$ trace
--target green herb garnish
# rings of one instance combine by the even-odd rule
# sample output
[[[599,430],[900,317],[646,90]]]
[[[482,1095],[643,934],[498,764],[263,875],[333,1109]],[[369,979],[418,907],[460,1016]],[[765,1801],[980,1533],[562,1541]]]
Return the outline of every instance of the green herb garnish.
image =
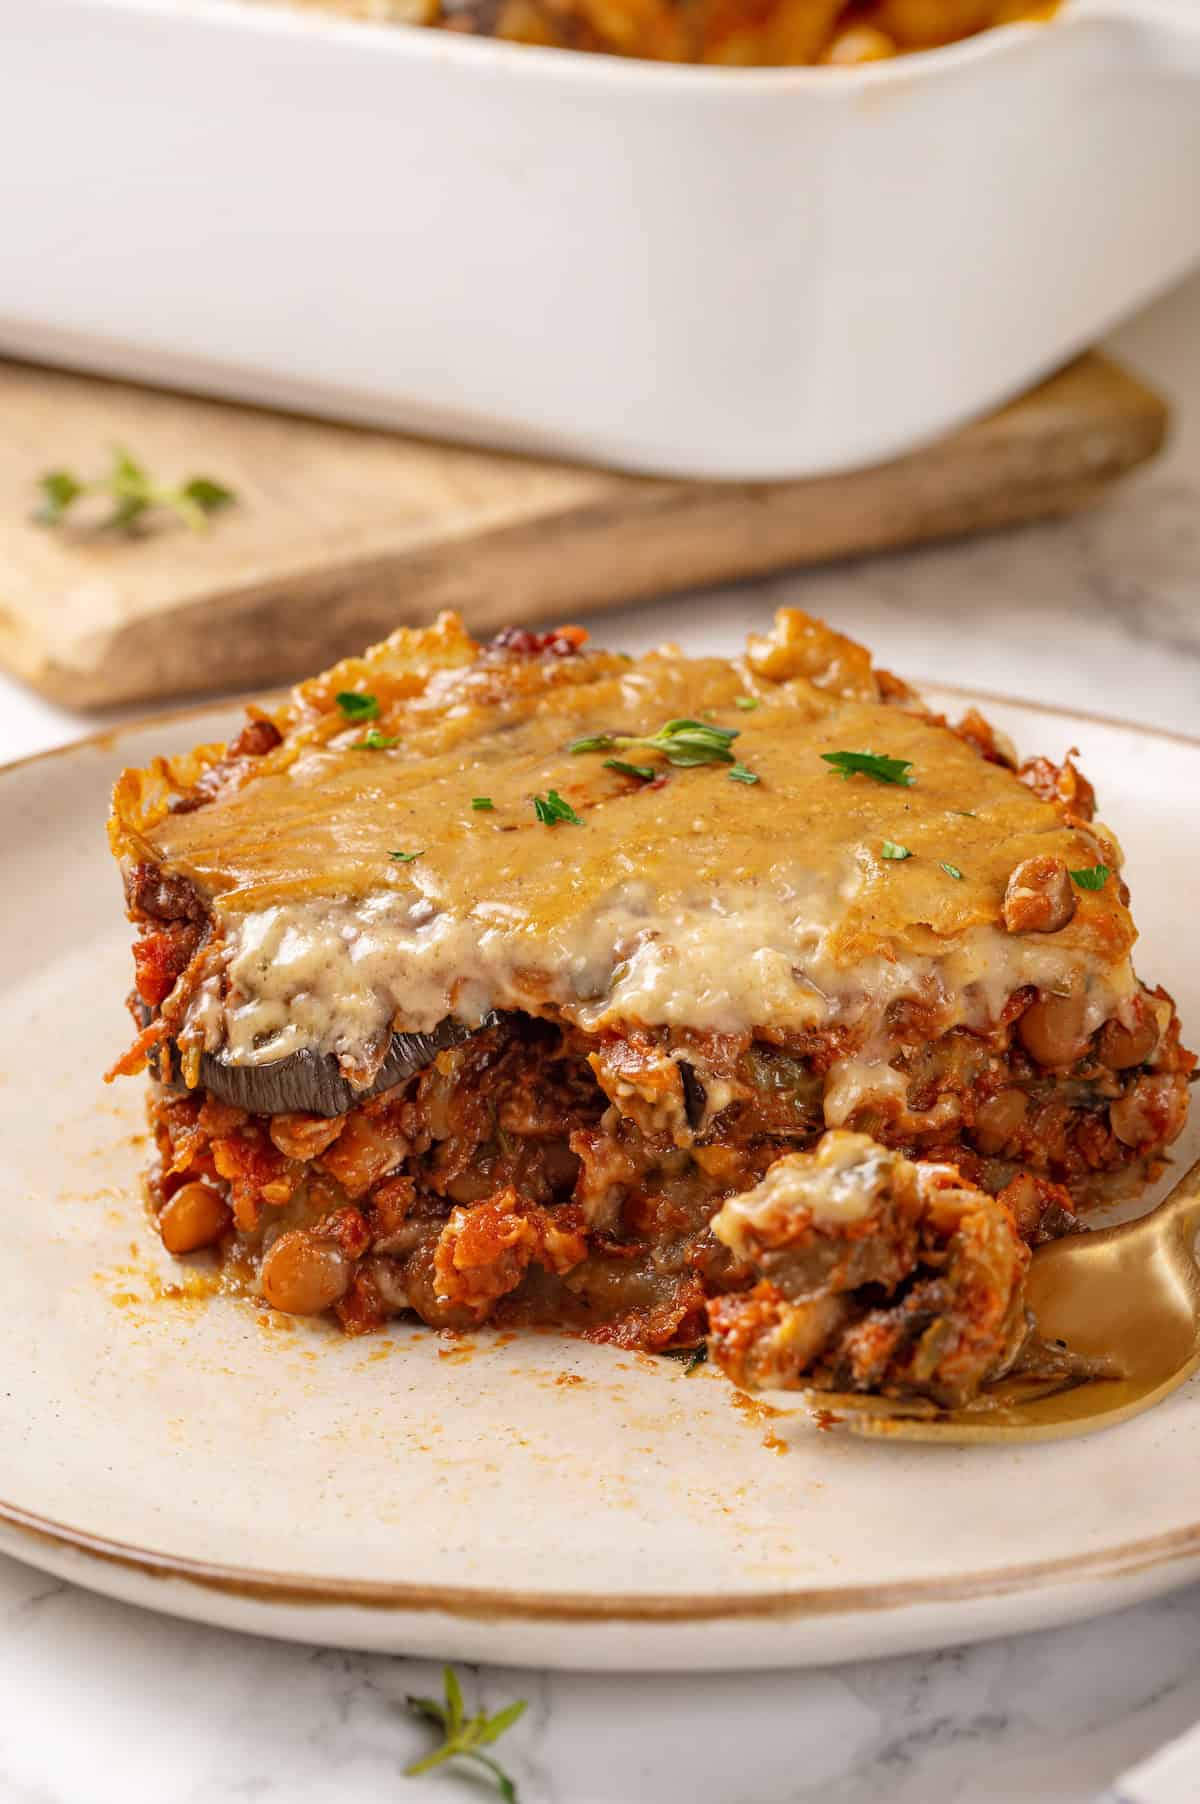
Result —
[[[361,692],[346,691],[336,694],[337,707],[348,721],[363,722],[378,717],[380,710],[377,698],[372,694]]]
[[[653,766],[637,765],[617,758],[609,758],[604,761],[604,767],[645,782],[653,781],[657,774]]]
[[[653,736],[618,735],[606,733],[586,736],[570,743],[567,749],[573,754],[639,747],[662,752],[670,764],[679,767],[690,767],[716,762],[733,764],[735,760],[729,748],[739,732],[696,719],[676,719],[669,721]]]
[[[47,471],[39,480],[42,501],[33,518],[50,527],[59,526],[77,501],[87,495],[106,494],[113,503],[112,513],[101,523],[104,528],[132,533],[148,511],[157,508],[173,511],[195,530],[203,530],[212,515],[237,500],[233,490],[206,476],[196,476],[176,487],[154,481],[126,450],[116,447],[109,475],[93,480],[83,480],[68,470]]]
[[[736,762],[728,772],[729,779],[745,784],[756,784],[760,780],[757,774],[748,769],[742,762]]]
[[[443,1734],[443,1741],[433,1752],[405,1767],[405,1776],[419,1776],[453,1759],[467,1759],[483,1766],[490,1773],[505,1804],[517,1804],[517,1787],[498,1762],[480,1750],[493,1743],[517,1722],[527,1708],[526,1700],[517,1700],[489,1718],[482,1710],[470,1718],[466,1718],[460,1682],[451,1666],[443,1667],[444,1702],[409,1695],[405,1701],[410,1712],[435,1725]]]
[[[973,811],[967,810],[955,809],[949,811],[953,814],[966,818],[978,818],[977,814]]]
[[[760,698],[748,695],[740,695],[735,698],[735,706],[744,711],[752,711],[757,709],[762,705]]]
[[[368,730],[363,739],[353,744],[350,749],[375,750],[391,749],[401,743],[399,736],[387,736],[377,729],[373,728]]]
[[[491,798],[486,796],[479,796],[471,798],[471,808],[475,811],[494,811],[494,804]]]
[[[536,817],[540,823],[551,826],[559,822],[582,825],[582,820],[556,790],[550,789],[545,798],[535,794],[533,804]]]
[[[1104,887],[1110,874],[1109,867],[1103,864],[1076,870],[1070,870],[1069,875],[1078,886],[1086,890],[1099,891]]]
[[[910,787],[915,780],[909,773],[912,768],[911,761],[898,759],[872,753],[841,750],[820,755],[823,760],[833,766],[845,780],[853,774],[862,774],[880,782]]]
[[[400,863],[408,863],[413,861],[423,855],[424,849],[411,852],[397,851],[388,852],[390,859]]]
[[[914,856],[908,848],[886,838],[882,843],[881,855],[884,859],[897,861],[906,860]]]
[[[959,881],[963,880],[963,872],[958,867],[951,863],[940,860],[940,868],[944,871],[952,878]]]

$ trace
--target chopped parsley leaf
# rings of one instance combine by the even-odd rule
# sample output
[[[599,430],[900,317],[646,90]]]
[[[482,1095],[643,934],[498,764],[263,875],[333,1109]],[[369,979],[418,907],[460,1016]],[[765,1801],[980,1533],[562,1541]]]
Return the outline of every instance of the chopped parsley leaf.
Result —
[[[1068,872],[1071,878],[1080,888],[1096,891],[1103,889],[1110,874],[1109,868],[1103,864],[1099,864]]]
[[[363,750],[376,750],[391,749],[401,743],[399,736],[389,736],[384,734],[377,729],[372,728],[368,730],[363,739],[353,744],[350,749]]]
[[[337,693],[336,702],[343,716],[349,721],[361,722],[377,718],[380,712],[378,700],[373,694],[362,692],[345,691]]]
[[[911,786],[915,779],[910,774],[912,768],[911,761],[865,752],[841,750],[820,755],[823,760],[833,766],[844,779],[854,774],[861,774],[883,783]]]
[[[898,861],[907,860],[913,856],[910,849],[889,839],[882,841],[881,856],[887,860]]]
[[[535,794],[533,804],[536,817],[540,823],[550,826],[562,822],[579,825],[585,824],[573,809],[555,789],[550,789],[545,798]]]

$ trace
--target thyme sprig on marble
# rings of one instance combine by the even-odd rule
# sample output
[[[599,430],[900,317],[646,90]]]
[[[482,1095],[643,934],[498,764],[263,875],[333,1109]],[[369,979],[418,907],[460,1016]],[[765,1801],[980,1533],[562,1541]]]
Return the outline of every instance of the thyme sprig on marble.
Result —
[[[495,1759],[481,1750],[492,1745],[520,1719],[527,1707],[527,1700],[517,1700],[489,1717],[482,1710],[467,1718],[460,1682],[453,1668],[448,1665],[443,1668],[444,1701],[410,1695],[405,1699],[409,1711],[439,1729],[444,1739],[431,1753],[404,1767],[405,1776],[419,1776],[455,1759],[471,1761],[483,1767],[491,1776],[505,1804],[518,1804],[517,1789],[512,1779]]]

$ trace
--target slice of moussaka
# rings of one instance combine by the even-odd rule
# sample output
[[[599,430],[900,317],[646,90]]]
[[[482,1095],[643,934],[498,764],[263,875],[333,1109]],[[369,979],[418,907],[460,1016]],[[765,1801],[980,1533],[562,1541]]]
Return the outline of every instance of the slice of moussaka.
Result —
[[[1029,1248],[1078,1227],[1082,1210],[1153,1176],[1184,1121],[1190,1068],[1170,996],[1138,981],[1119,845],[1093,817],[1093,790],[1072,763],[1025,762],[974,712],[952,726],[846,637],[788,610],[738,658],[688,658],[669,645],[638,660],[588,647],[582,630],[509,631],[479,646],[451,614],[298,686],[282,706],[253,708],[236,739],[120,776],[110,826],[135,930],[134,1043],[113,1074],[148,1069],[156,1158],[148,1188],[164,1246],[175,1255],[210,1247],[238,1282],[282,1312],[334,1315],[353,1334],[407,1311],[440,1328],[549,1323],[648,1351],[710,1344],[739,1384],[821,1385],[960,1401],[1019,1357]]]

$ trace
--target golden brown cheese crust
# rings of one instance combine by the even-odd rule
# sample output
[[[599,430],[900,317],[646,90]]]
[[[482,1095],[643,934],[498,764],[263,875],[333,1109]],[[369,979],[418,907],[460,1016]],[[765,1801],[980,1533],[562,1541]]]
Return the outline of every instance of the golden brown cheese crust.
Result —
[[[1002,903],[1012,869],[1026,858],[1051,855],[1073,870],[1118,862],[1113,843],[907,701],[884,699],[860,649],[788,612],[770,639],[753,642],[744,660],[688,659],[669,649],[630,663],[605,652],[524,660],[487,657],[448,619],[427,634],[404,633],[301,691],[276,719],[285,739],[278,749],[234,772],[209,805],[140,824],[136,811],[155,774],[128,772],[118,792],[118,846],[192,879],[228,915],[299,900],[363,897],[388,891],[425,898],[440,914],[468,915],[490,897],[517,913],[534,965],[623,881],[637,883],[667,917],[703,890],[754,895],[784,911],[820,891],[836,904],[828,950],[848,969],[871,955],[936,954],[973,927],[1004,929]],[[702,717],[738,731],[737,754],[760,781],[731,783],[725,765],[676,770],[641,750],[625,754],[655,767],[664,780],[647,786],[606,768],[600,755],[573,755],[565,748],[576,737],[602,732],[648,735],[678,716]],[[1056,950],[1109,967],[1126,958],[1135,933],[1117,881],[1077,893],[1074,918],[1053,936]],[[869,751],[911,763],[910,788],[836,774],[821,756],[837,750]],[[357,750],[365,730],[340,718],[332,697],[344,685],[377,694],[383,712],[370,726],[401,742],[391,750]],[[535,818],[533,799],[554,789],[568,801],[585,824],[548,827]],[[882,857],[888,840],[911,851],[903,862]],[[394,861],[396,850],[421,852],[412,863]],[[490,812],[471,808],[479,795],[493,800]],[[745,694],[761,703],[751,711],[736,706]]]

